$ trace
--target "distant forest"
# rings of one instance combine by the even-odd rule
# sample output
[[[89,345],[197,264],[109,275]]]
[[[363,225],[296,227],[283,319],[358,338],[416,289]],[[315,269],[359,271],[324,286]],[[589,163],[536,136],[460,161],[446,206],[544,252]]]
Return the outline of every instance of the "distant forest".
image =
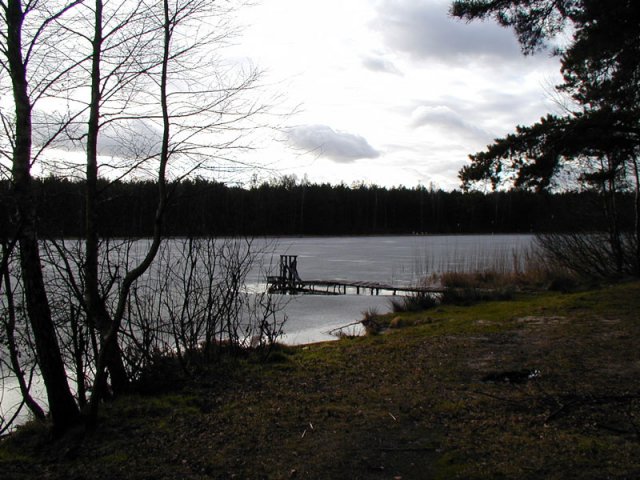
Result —
[[[170,236],[293,235],[443,234],[484,233],[525,233],[532,232],[602,230],[605,223],[602,213],[601,198],[590,192],[549,194],[515,191],[486,193],[436,190],[422,187],[408,188],[403,187],[389,188],[365,185],[355,186],[300,183],[288,177],[280,181],[247,188],[231,186],[204,180],[190,180],[170,185],[172,194],[165,224],[165,234]],[[102,237],[142,237],[151,235],[157,194],[157,185],[149,181],[127,182],[104,182],[101,186],[100,221]],[[84,210],[82,182],[50,177],[35,181],[40,235],[44,237],[77,237],[82,235]],[[8,224],[12,210],[8,182],[0,182],[0,221],[4,232],[10,231]],[[629,205],[628,214],[631,219],[632,199],[622,196],[619,202]]]

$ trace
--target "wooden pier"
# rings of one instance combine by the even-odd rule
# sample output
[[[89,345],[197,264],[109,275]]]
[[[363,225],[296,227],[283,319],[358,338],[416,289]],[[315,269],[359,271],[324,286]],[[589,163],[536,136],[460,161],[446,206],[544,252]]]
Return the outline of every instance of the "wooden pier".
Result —
[[[292,294],[344,295],[350,291],[358,295],[363,294],[378,295],[385,293],[393,295],[412,293],[431,293],[436,294],[443,293],[444,289],[435,287],[423,286],[404,286],[365,281],[329,280],[302,280],[297,271],[297,255],[280,255],[279,276],[267,276],[267,284],[269,293]]]

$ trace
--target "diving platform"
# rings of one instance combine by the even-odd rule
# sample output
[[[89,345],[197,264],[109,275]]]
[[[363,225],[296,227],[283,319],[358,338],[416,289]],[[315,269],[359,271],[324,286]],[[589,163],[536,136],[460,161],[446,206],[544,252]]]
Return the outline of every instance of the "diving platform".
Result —
[[[415,293],[439,294],[444,292],[443,288],[427,286],[410,286],[396,285],[367,281],[351,281],[338,279],[330,280],[302,280],[297,271],[297,255],[280,255],[279,275],[267,277],[267,285],[269,293],[290,294],[342,295],[351,294],[365,294],[372,295],[389,294],[393,295]]]

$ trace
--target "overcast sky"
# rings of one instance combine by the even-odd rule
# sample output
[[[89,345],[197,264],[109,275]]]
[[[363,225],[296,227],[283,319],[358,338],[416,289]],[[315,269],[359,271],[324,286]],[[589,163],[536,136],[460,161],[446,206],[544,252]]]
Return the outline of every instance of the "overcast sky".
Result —
[[[307,175],[311,182],[351,183],[361,181],[385,186],[431,184],[447,189],[458,187],[457,173],[469,154],[480,150],[495,138],[511,132],[516,125],[532,123],[547,112],[558,110],[552,100],[552,86],[560,82],[558,60],[544,53],[533,57],[523,57],[512,32],[489,22],[465,23],[448,17],[448,0],[265,0],[239,13],[239,21],[247,26],[233,53],[240,58],[245,57],[265,72],[261,82],[283,95],[275,110],[282,113],[297,109],[297,113],[284,120],[282,134],[272,133],[257,154],[266,159],[282,174]]]

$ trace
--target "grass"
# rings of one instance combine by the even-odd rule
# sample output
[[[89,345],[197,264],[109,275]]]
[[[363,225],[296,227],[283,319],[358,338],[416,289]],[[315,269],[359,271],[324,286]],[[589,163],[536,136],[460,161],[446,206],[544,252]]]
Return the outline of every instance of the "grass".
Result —
[[[53,443],[44,428],[32,424],[0,442],[0,470],[5,478],[244,478],[347,478],[351,479],[428,478],[639,478],[640,470],[640,390],[636,382],[640,371],[640,353],[636,343],[640,335],[640,283],[629,283],[582,293],[515,293],[512,301],[494,301],[471,306],[441,305],[426,311],[381,315],[370,311],[380,325],[396,324],[380,334],[278,350],[276,362],[262,363],[246,355],[182,381],[179,388],[125,397],[104,406],[99,430],[92,433],[76,431]],[[482,381],[489,375],[525,369],[538,369],[541,375],[521,384]]]

